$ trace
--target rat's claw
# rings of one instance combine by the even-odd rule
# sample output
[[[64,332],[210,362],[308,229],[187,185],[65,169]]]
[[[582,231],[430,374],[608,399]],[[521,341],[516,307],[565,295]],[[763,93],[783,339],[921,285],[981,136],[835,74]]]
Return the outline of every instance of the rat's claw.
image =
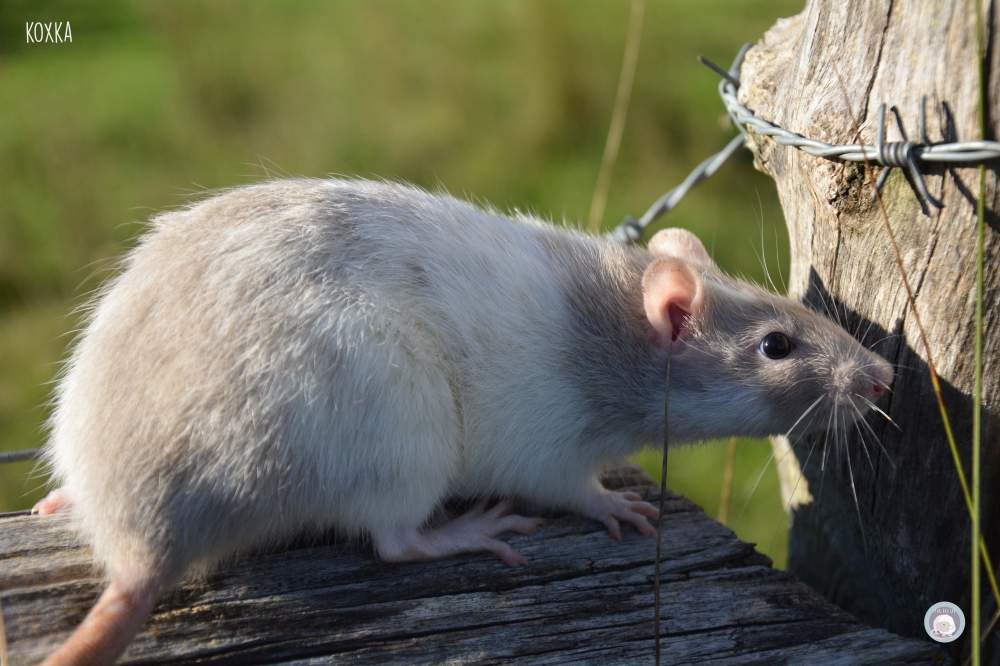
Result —
[[[656,531],[655,526],[651,525],[647,517],[655,518],[657,514],[655,508],[647,504],[648,509],[652,510],[653,514],[650,517],[644,506],[643,512],[630,508],[621,514],[616,514],[618,518],[631,524],[642,534],[648,536],[656,536]]]
[[[632,525],[637,531],[644,535],[651,536],[656,536],[656,529],[650,524],[649,519],[655,519],[659,515],[656,507],[642,500],[640,495],[634,492],[605,491],[594,494],[588,504],[585,511],[586,515],[603,523],[607,528],[612,539],[618,540],[622,539],[621,522]]]
[[[650,503],[640,500],[631,502],[629,508],[632,512],[640,514],[651,519],[656,519],[659,514],[658,508]]]
[[[490,552],[494,554],[506,564],[513,567],[527,565],[527,559],[508,544],[498,539],[492,538],[485,538],[482,543],[482,550]]]
[[[508,531],[526,535],[533,534],[544,521],[540,518],[531,518],[518,515],[506,515],[499,520],[497,526],[497,534]]]
[[[412,528],[377,532],[372,535],[379,555],[383,560],[400,562],[441,558],[462,553],[486,551],[492,553],[510,566],[526,565],[527,560],[511,546],[495,537],[506,532],[532,534],[543,520],[513,514],[513,503],[506,499],[487,509],[488,502],[484,499],[476,503],[469,511],[434,529],[420,530]]]
[[[614,516],[608,515],[602,521],[607,528],[610,537],[616,541],[620,541],[622,537],[620,525],[618,521]]]

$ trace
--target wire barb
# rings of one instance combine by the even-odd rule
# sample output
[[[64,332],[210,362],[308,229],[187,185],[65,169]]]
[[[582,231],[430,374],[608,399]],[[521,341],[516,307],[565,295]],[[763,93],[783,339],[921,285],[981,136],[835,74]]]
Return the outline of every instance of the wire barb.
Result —
[[[613,239],[626,244],[639,243],[651,223],[674,208],[694,185],[715,173],[745,140],[749,132],[772,137],[779,144],[793,147],[813,156],[841,162],[870,162],[883,167],[876,181],[877,189],[881,190],[893,169],[900,168],[910,185],[925,215],[930,215],[929,205],[941,210],[945,204],[930,193],[921,168],[934,163],[977,165],[1000,158],[1000,142],[980,140],[932,143],[928,137],[926,115],[926,96],[922,97],[918,113],[918,141],[909,141],[898,107],[890,106],[901,141],[888,141],[886,127],[886,104],[879,105],[876,144],[831,144],[803,136],[760,117],[740,102],[737,93],[741,84],[740,71],[743,60],[751,45],[743,44],[728,71],[700,55],[698,60],[722,78],[717,89],[727,113],[740,134],[733,138],[725,148],[697,165],[680,184],[662,196],[637,220],[629,217],[610,234]]]

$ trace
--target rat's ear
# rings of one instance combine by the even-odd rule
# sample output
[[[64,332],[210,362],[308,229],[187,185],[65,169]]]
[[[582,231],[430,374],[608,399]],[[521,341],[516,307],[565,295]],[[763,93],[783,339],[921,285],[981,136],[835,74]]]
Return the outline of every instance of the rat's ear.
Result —
[[[697,264],[710,266],[714,263],[699,238],[686,229],[678,228],[668,228],[657,232],[650,240],[648,244],[648,250],[657,257],[674,257]]]
[[[664,348],[688,334],[689,318],[701,314],[704,303],[702,281],[691,268],[683,261],[673,257],[665,257],[653,261],[644,272],[642,286],[645,314],[656,335],[655,343]]]

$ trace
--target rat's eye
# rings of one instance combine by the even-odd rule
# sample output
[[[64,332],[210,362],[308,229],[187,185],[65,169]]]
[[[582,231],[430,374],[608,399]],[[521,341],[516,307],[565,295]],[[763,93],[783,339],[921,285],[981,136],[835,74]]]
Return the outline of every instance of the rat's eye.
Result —
[[[787,357],[791,352],[793,348],[792,342],[788,336],[780,332],[771,332],[762,339],[758,349],[768,358],[777,360]]]

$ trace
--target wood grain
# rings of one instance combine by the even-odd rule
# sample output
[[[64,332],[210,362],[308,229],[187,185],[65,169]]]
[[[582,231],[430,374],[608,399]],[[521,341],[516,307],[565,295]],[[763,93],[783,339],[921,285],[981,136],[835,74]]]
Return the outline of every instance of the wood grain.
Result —
[[[629,531],[621,543],[613,542],[596,522],[556,514],[537,535],[509,539],[531,562],[524,568],[508,568],[490,556],[472,556],[412,565],[382,565],[363,546],[308,539],[283,550],[248,556],[203,581],[187,583],[165,597],[126,654],[123,663],[353,663],[499,663],[561,664],[570,662],[651,663],[653,651],[652,589],[654,541]],[[938,648],[929,642],[905,639],[863,625],[788,574],[770,568],[770,561],[683,497],[670,496],[666,503],[664,565],[665,618],[662,625],[667,663],[825,662],[864,663],[934,663]],[[92,569],[87,549],[77,543],[64,518],[19,515],[0,517],[0,602],[11,666],[37,662],[65,637],[93,604],[102,584]],[[633,471],[615,472],[606,484],[633,487],[652,500],[656,492]]]
[[[837,444],[820,437],[794,442],[800,462],[814,452],[805,474],[814,501],[794,511],[788,564],[793,572],[865,621],[907,635],[923,635],[922,614],[934,601],[951,600],[968,610],[970,557],[969,519],[930,385],[925,351],[863,165],[834,163],[779,145],[767,137],[750,136],[758,167],[774,177],[788,227],[792,251],[791,294],[834,316],[867,343],[899,366],[892,394],[883,405],[902,430],[897,431],[878,418],[869,418],[885,450],[867,436],[867,450],[852,427]],[[978,89],[973,2],[903,2],[899,0],[810,0],[800,15],[778,21],[748,53],[742,72],[741,100],[759,115],[798,133],[832,143],[856,143],[854,127],[859,124],[863,143],[874,144],[879,103],[898,106],[911,139],[918,139],[917,121],[921,97],[926,96],[930,141],[980,139],[977,111]],[[972,407],[976,168],[929,168],[926,183],[946,207],[925,217],[900,170],[890,176],[882,195],[942,383],[963,460],[969,465]],[[995,212],[987,213],[983,466],[983,526],[994,557],[1000,555],[1000,522],[996,502],[1000,470],[1000,224]],[[986,2],[989,37],[988,71],[989,139],[995,138],[1000,53],[994,43],[998,18],[992,2]],[[986,208],[998,210],[997,173],[993,164],[988,171]],[[889,140],[901,139],[894,123],[889,124]],[[831,448],[824,470],[820,464],[824,445]],[[991,602],[983,611],[987,618],[995,608]],[[852,471],[858,504],[850,488]]]

